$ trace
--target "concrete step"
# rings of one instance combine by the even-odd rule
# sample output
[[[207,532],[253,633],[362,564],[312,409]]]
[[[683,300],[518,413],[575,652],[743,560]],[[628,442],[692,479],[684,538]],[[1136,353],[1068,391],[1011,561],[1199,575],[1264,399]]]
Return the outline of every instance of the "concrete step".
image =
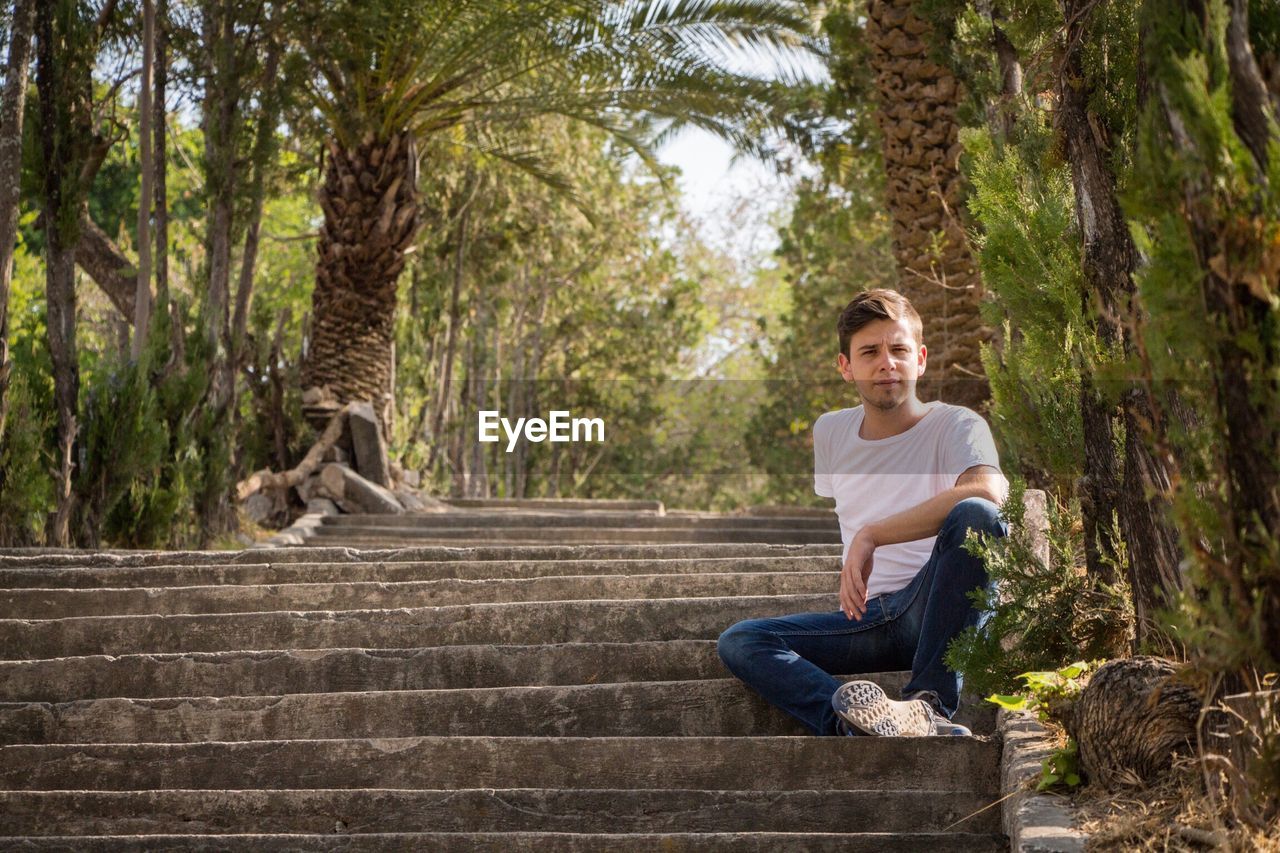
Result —
[[[839,554],[839,549],[831,546],[811,546],[719,543],[687,544],[641,544],[497,546],[429,546],[398,548],[351,549],[339,546],[303,546],[285,549],[253,549],[229,551],[145,551],[36,548],[0,549],[0,568],[75,566],[231,565],[260,563],[266,560],[276,563],[321,562],[344,563],[380,561],[385,562],[463,560],[658,559],[711,557],[795,556]]]
[[[554,542],[574,544],[662,542],[667,543],[745,543],[812,544],[840,543],[839,530],[807,530],[784,527],[714,527],[645,529],[641,528],[596,526],[578,527],[515,526],[435,527],[416,528],[372,524],[353,527],[324,523],[314,529],[313,536],[319,544],[333,539],[353,543],[414,543],[418,541],[445,542],[454,541],[531,543]]]
[[[721,528],[642,530],[631,528],[545,528],[538,526],[523,528],[495,528],[489,525],[478,528],[384,528],[380,526],[363,526],[354,529],[322,524],[312,532],[317,543],[342,542],[354,547],[388,547],[390,543],[410,546],[418,542],[435,544],[497,542],[528,544],[555,542],[567,544],[600,544],[633,542],[704,543],[736,543],[747,542],[795,544],[823,544],[840,542],[840,532],[833,530],[799,530],[768,528],[749,529]]]
[[[727,790],[838,790],[914,788],[995,792],[999,743],[981,738],[652,737],[452,737],[181,743],[13,745],[0,747],[0,790],[80,790],[326,788],[643,788]]]
[[[450,579],[475,580],[573,575],[679,574],[805,571],[839,571],[840,563],[838,552],[828,556],[718,557],[659,559],[504,560],[473,560],[336,563],[264,563],[241,565],[184,566],[178,565],[102,567],[0,569],[0,589],[143,588],[188,586],[366,582],[381,583]]]
[[[0,662],[0,701],[65,702],[90,698],[259,695],[340,691],[380,691],[681,680],[724,677],[725,672],[712,640],[674,640],[624,643],[570,643],[550,645],[469,645],[400,649],[337,648],[312,650],[232,651],[205,653],[100,655]]]
[[[461,512],[456,513],[388,515],[347,514],[325,517],[324,526],[349,528],[390,527],[416,529],[531,527],[565,529],[598,527],[653,530],[668,529],[694,530],[707,528],[722,529],[762,529],[809,530],[839,533],[838,519],[831,511],[823,517],[728,516],[715,514],[695,515],[644,515],[635,513],[543,511]]]
[[[998,833],[1000,809],[989,807],[995,797],[985,792],[915,790],[779,791],[506,789],[418,790],[286,790],[35,791],[0,791],[0,836],[58,835],[267,833],[488,832],[721,832],[746,829],[773,832],[862,833],[939,832]]]
[[[665,511],[663,502],[654,500],[608,499],[542,498],[447,498],[442,501],[454,507],[468,508],[534,510],[573,510],[597,512],[621,511],[661,513]]]
[[[614,736],[741,736],[802,735],[808,732],[797,720],[767,704],[735,678],[704,680],[374,692],[338,692],[255,696],[97,699],[64,703],[0,703],[0,743],[107,743],[410,737],[429,735]],[[977,732],[994,732],[995,712],[970,703],[955,718]]]
[[[180,848],[184,850],[312,851],[463,850],[475,853],[518,851],[562,851],[568,853],[608,851],[647,853],[658,849],[675,853],[717,851],[772,853],[779,850],[818,853],[915,853],[923,849],[936,853],[981,853],[1008,850],[1008,841],[1003,835],[955,833],[880,834],[731,832],[727,833],[608,834],[522,833],[436,833],[344,835],[330,834],[173,836],[141,836],[0,838],[0,846],[13,850],[124,851]]]
[[[36,620],[0,620],[0,661],[87,655],[355,647],[366,648],[404,648],[440,645],[573,643],[715,638],[735,621],[784,613],[837,610],[837,594],[797,595],[482,604],[409,609],[246,613],[163,616],[107,616]]]
[[[797,594],[829,592],[838,588],[839,576],[835,571],[817,572],[773,572],[623,575],[569,575],[515,579],[450,579],[385,583],[354,582],[253,585],[226,585],[107,589],[34,589],[0,590],[0,619],[50,619],[76,616],[221,613],[299,610],[339,610],[401,608],[486,603],[574,600]]]

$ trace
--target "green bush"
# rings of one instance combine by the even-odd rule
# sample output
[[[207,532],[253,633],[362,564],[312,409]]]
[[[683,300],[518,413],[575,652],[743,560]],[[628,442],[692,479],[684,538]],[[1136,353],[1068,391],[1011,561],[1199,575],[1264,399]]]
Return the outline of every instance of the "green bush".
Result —
[[[0,443],[0,546],[17,547],[42,544],[45,519],[54,506],[53,480],[48,472],[54,461],[47,450],[46,435],[50,431],[53,420],[51,413],[40,408],[24,376],[15,370],[8,391],[8,415],[3,439]]]
[[[1001,510],[1011,526],[1008,537],[990,537],[971,532],[965,546],[969,552],[983,559],[993,584],[990,589],[976,591],[970,595],[986,615],[978,627],[966,630],[953,641],[946,657],[947,664],[963,676],[966,690],[980,694],[1015,692],[1021,672],[1054,670],[1070,661],[1108,658],[1126,655],[1133,632],[1133,613],[1126,583],[1110,587],[1085,573],[1081,543],[1079,508],[1075,501],[1064,507],[1050,493],[1047,504],[1048,562],[1036,554],[1034,532],[1025,524],[1025,480],[1012,476],[1010,493]]]

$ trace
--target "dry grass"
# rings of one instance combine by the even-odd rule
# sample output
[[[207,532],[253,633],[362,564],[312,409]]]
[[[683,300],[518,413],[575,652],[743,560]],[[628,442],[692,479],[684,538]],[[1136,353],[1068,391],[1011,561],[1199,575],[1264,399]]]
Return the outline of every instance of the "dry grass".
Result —
[[[1089,834],[1087,849],[1091,851],[1265,851],[1280,851],[1280,825],[1271,827],[1269,831],[1239,827],[1230,820],[1223,805],[1207,794],[1199,763],[1193,759],[1180,759],[1162,783],[1109,794],[1093,787],[1086,787],[1075,798],[1079,827]]]

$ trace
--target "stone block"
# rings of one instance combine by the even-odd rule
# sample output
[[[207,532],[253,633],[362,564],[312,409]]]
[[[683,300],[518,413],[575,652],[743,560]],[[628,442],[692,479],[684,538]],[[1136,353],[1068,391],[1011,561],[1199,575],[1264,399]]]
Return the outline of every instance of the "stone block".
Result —
[[[384,488],[390,488],[391,480],[385,440],[382,434],[381,427],[371,404],[364,402],[351,405],[348,411],[348,421],[355,461],[355,469],[364,478]]]
[[[404,512],[404,508],[396,498],[394,494],[384,487],[367,479],[344,465],[331,463],[323,467],[320,476],[325,495],[333,499],[345,512],[360,512],[372,514],[399,514]]]

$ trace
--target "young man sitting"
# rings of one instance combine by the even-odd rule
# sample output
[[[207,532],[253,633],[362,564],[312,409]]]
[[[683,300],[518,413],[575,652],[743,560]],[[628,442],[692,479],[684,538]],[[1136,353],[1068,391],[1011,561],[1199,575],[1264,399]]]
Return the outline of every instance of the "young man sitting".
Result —
[[[856,384],[863,405],[823,414],[814,425],[815,493],[834,498],[844,547],[839,593],[841,610],[744,621],[731,626],[718,640],[719,655],[729,670],[773,704],[799,719],[817,734],[926,735],[971,733],[951,720],[959,705],[960,677],[942,662],[950,640],[965,628],[977,624],[979,614],[967,593],[988,583],[984,565],[962,547],[969,529],[1004,537],[1009,529],[998,510],[1008,491],[988,424],[974,410],[937,401],[923,404],[916,396],[916,383],[927,365],[920,317],[905,296],[879,288],[859,294],[843,311],[838,322],[838,368],[845,381]],[[912,672],[901,701],[890,699],[876,683],[865,680],[843,684],[834,675],[903,670]]]

